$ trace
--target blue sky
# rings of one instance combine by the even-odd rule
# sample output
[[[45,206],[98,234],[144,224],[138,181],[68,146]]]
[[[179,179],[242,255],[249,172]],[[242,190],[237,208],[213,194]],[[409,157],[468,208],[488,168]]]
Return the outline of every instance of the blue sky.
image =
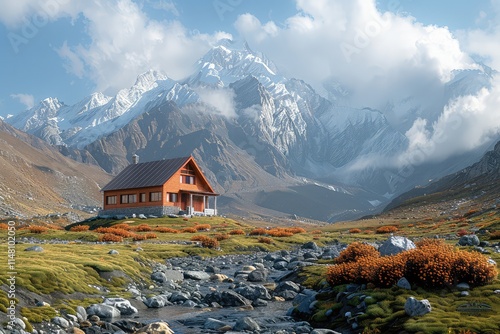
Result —
[[[498,42],[500,35],[498,15],[500,0],[457,1],[405,0],[360,0],[354,1],[292,0],[181,0],[85,0],[0,0],[2,11],[0,15],[0,116],[18,113],[47,97],[56,97],[68,104],[73,104],[95,91],[103,91],[110,95],[133,84],[135,77],[149,68],[159,68],[176,80],[188,74],[192,64],[222,37],[247,40],[254,49],[262,51],[270,57],[286,75],[302,78],[319,88],[325,79],[345,80],[347,86],[357,85],[357,81],[349,82],[350,74],[361,68],[355,80],[361,79],[360,87],[370,84],[371,70],[381,71],[389,78],[401,72],[398,66],[403,61],[395,55],[415,60],[415,54],[407,55],[408,49],[400,45],[425,45],[423,58],[432,58],[433,75],[445,81],[452,67],[465,69],[474,67],[472,59],[480,59],[498,71],[500,62]],[[369,39],[366,46],[360,47],[357,31],[369,31],[373,28],[375,32]],[[393,54],[390,64],[380,57],[389,44]],[[387,18],[388,26],[383,25],[382,17]],[[393,80],[399,86],[398,77]],[[388,10],[392,16],[384,15]],[[381,74],[373,71],[373,76]],[[366,103],[376,103],[368,99]]]

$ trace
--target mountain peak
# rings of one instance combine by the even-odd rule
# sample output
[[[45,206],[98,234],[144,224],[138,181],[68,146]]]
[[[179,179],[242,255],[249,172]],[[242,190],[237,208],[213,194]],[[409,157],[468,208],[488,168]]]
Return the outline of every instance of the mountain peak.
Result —
[[[135,87],[142,91],[146,91],[149,90],[155,85],[157,81],[161,81],[169,79],[168,78],[168,76],[162,72],[157,70],[151,69],[143,73],[138,76],[134,85],[134,87]]]

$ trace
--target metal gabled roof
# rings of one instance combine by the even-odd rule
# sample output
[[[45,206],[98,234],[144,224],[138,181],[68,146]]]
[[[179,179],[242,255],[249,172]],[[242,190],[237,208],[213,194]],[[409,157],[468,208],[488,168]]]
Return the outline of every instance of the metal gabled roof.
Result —
[[[191,159],[191,155],[187,157],[183,157],[156,161],[133,164],[128,166],[123,170],[112,180],[100,190],[103,191],[127,189],[161,186],[166,182],[183,166]]]

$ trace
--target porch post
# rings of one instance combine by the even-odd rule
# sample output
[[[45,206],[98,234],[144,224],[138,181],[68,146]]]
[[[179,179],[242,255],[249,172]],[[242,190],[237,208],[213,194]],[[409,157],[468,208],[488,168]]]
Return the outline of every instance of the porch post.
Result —
[[[218,216],[217,215],[217,198],[218,197],[214,196],[214,215]]]
[[[193,195],[191,192],[190,197],[190,209],[189,214],[192,215],[193,215]]]

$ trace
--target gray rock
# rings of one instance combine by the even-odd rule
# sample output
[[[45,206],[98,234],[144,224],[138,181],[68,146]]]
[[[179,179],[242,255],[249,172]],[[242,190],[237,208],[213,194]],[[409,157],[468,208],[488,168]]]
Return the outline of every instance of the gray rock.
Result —
[[[246,298],[234,291],[228,290],[230,291],[216,291],[212,293],[206,295],[204,299],[207,304],[215,302],[225,307],[234,306],[249,306],[252,304],[250,300]]]
[[[168,270],[163,270],[164,276],[165,274],[166,279],[175,282],[180,282],[184,280],[184,276],[182,272],[177,270],[170,270],[166,269]]]
[[[302,249],[309,249],[314,250],[316,251],[320,249],[314,241],[311,241],[306,243],[301,246]]]
[[[411,285],[408,280],[404,277],[402,277],[402,278],[398,280],[397,285],[400,288],[404,289],[411,290]]]
[[[163,294],[161,295],[155,296],[148,298],[142,302],[149,308],[159,308],[163,307],[167,305],[172,305],[172,303],[168,300],[169,296],[170,295]]]
[[[386,240],[378,249],[381,255],[381,256],[385,256],[394,255],[399,253],[405,251],[416,248],[415,244],[410,240],[404,237],[398,236],[392,236]]]
[[[468,284],[464,282],[458,284],[457,283],[456,288],[461,291],[470,290],[470,288],[469,284]]]
[[[413,297],[409,297],[406,302],[404,308],[405,308],[405,312],[411,317],[422,316],[432,311],[432,308],[429,301],[425,299],[419,301]]]
[[[110,305],[102,304],[93,304],[86,309],[87,314],[90,315],[96,315],[100,317],[101,318],[112,318],[119,317],[120,315],[120,311],[115,307]]]
[[[471,294],[467,291],[461,291],[460,294],[461,297],[466,297],[470,295]]]
[[[257,300],[258,299],[271,300],[271,296],[268,291],[267,288],[261,285],[249,285],[245,286],[241,286],[233,290],[246,298],[247,298],[253,301]]]
[[[24,330],[25,328],[26,330],[26,325],[24,321],[21,319],[16,317],[14,320],[14,325]]]
[[[237,331],[248,331],[253,332],[260,331],[260,327],[257,323],[256,321],[249,317],[244,317],[237,320],[235,325],[233,329]]]
[[[248,274],[247,280],[251,282],[262,282],[266,281],[267,277],[267,270],[257,269]]]
[[[478,239],[477,235],[465,235],[461,237],[458,242],[458,245],[463,246],[479,246],[480,242],[479,237]]]
[[[107,253],[111,255],[116,255],[120,253],[116,250],[112,249]]]
[[[212,318],[207,318],[207,319],[204,324],[204,328],[206,329],[213,330],[218,330],[224,327],[228,326],[229,325],[219,320]]]
[[[140,214],[139,213],[138,218],[143,219],[147,219],[147,218],[144,214]]]
[[[130,301],[127,300],[123,298],[108,298],[104,300],[104,304],[113,306],[117,308],[120,312],[121,315],[131,315],[137,313],[138,313],[138,311],[135,307],[131,305]]]
[[[274,291],[275,293],[289,290],[293,291],[297,293],[301,291],[301,287],[292,281],[283,281],[285,282],[280,282]]]
[[[199,280],[209,280],[211,275],[209,273],[202,271],[198,271],[190,270],[192,271],[188,271],[184,272],[184,278],[188,279]]]
[[[185,292],[175,291],[177,292],[173,292],[169,299],[172,303],[184,302],[190,299],[191,296],[189,292]]]
[[[273,264],[273,268],[277,270],[286,270],[288,265],[288,262],[284,261],[278,261]]]
[[[150,277],[151,279],[152,280],[159,283],[163,283],[167,281],[167,278],[163,272],[157,271],[158,272],[153,272]]]
[[[36,245],[37,246],[32,246],[25,249],[23,250],[25,251],[42,252],[43,252],[44,249],[40,246]]]
[[[55,317],[51,319],[51,322],[63,328],[68,328],[70,325],[70,323],[65,319],[61,317]]]
[[[187,307],[193,308],[198,305],[193,301],[191,300],[186,300],[183,304],[182,302],[182,306]]]

